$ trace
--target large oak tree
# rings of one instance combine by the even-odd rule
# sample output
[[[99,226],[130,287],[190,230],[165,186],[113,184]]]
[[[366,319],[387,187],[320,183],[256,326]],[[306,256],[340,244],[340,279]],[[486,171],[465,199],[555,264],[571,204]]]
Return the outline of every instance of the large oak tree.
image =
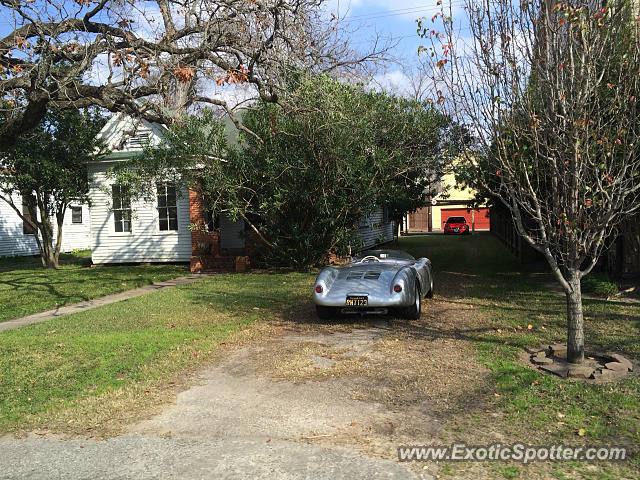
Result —
[[[122,112],[166,123],[179,116],[193,104],[211,104],[230,111],[236,104],[227,101],[231,96],[231,86],[242,84],[263,101],[278,101],[278,86],[284,77],[281,67],[283,61],[317,71],[347,68],[378,57],[384,49],[374,45],[367,54],[359,55],[351,50],[342,38],[338,19],[331,20],[321,13],[321,0],[0,0],[0,17],[9,23],[9,31],[0,40],[0,99],[4,114],[0,130],[0,146],[12,144],[19,134],[37,125],[49,109],[74,109],[91,106],[99,106],[114,112]]]

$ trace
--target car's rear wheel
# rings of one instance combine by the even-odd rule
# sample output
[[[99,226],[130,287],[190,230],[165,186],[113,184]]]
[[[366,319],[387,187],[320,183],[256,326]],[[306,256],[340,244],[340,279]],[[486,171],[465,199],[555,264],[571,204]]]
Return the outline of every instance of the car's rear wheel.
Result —
[[[434,294],[434,289],[433,278],[430,272],[430,286],[429,290],[426,295],[427,298],[432,298]]]
[[[327,320],[331,319],[335,316],[336,312],[336,308],[326,306],[316,305],[316,312],[318,317],[323,320]]]
[[[416,281],[415,292],[415,299],[413,305],[405,309],[405,317],[409,319],[414,319],[414,320],[419,318],[421,314],[421,297],[420,288]]]

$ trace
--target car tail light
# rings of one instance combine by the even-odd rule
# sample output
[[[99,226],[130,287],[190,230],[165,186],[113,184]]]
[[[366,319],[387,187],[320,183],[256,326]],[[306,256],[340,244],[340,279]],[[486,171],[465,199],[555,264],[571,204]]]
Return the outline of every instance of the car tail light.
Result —
[[[323,291],[323,287],[320,285],[318,285],[315,287],[315,291],[318,293],[322,293]]]
[[[394,292],[398,293],[402,291],[402,286],[398,285],[395,285],[393,289],[394,289]]]

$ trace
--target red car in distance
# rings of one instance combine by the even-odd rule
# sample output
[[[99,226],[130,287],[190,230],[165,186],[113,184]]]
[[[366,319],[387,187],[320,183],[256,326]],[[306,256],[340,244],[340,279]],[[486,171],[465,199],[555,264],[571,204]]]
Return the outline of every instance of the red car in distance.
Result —
[[[444,226],[444,234],[457,234],[461,235],[466,234],[470,234],[469,226],[465,218],[460,216],[454,216],[447,219]]]

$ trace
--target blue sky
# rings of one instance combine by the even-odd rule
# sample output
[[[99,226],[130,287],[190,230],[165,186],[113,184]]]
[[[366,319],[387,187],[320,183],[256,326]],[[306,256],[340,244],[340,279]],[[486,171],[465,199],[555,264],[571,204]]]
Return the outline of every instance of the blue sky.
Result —
[[[392,52],[399,62],[386,65],[386,73],[378,75],[378,80],[386,87],[405,88],[408,75],[418,60],[418,47],[425,42],[416,33],[417,26],[416,19],[425,16],[430,18],[438,9],[435,0],[424,1],[406,0],[397,0],[393,2],[381,0],[355,0],[349,1],[331,0],[326,8],[339,12],[345,24],[355,30],[352,34],[352,40],[354,44],[366,49],[366,45],[376,34],[392,38],[399,43]]]
[[[385,72],[381,72],[375,79],[385,88],[393,89],[401,93],[406,89],[412,71],[418,62],[418,46],[427,44],[426,40],[420,38],[417,34],[417,18],[426,17],[426,22],[430,25],[432,16],[441,9],[436,0],[396,0],[392,2],[387,0],[329,0],[325,7],[328,12],[335,12],[339,14],[345,24],[355,30],[351,35],[351,39],[354,45],[363,46],[377,34],[398,40],[398,46],[393,50],[393,54],[397,59],[397,63],[392,63],[385,66]],[[462,8],[463,0],[452,0],[454,19],[458,25],[462,26],[466,24]],[[443,0],[444,5],[448,5],[448,0]]]

